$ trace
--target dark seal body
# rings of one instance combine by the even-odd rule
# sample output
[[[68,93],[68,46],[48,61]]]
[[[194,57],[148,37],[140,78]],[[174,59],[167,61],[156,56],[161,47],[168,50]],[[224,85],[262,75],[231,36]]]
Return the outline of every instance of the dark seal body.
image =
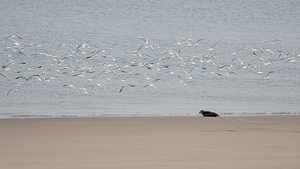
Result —
[[[214,112],[201,110],[199,113],[201,114],[205,117],[218,117],[219,115],[218,114]]]

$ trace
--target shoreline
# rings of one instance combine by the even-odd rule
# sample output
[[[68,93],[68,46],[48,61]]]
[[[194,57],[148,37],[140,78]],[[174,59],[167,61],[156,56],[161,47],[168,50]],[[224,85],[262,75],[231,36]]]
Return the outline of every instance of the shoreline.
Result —
[[[241,116],[237,117],[227,116],[213,118],[200,116],[196,117],[127,117],[67,118],[34,118],[0,119],[0,158],[1,166],[8,169],[56,168],[60,169],[69,168],[129,168],[133,169],[146,168],[204,168],[208,169],[273,168],[286,168],[295,169],[300,166],[300,147],[299,143],[300,137],[300,115],[275,115],[273,116]]]
[[[158,114],[148,115],[149,114],[141,115],[114,115],[93,115],[89,116],[63,115],[18,115],[4,117],[0,117],[0,121],[2,119],[27,119],[34,118],[32,119],[38,118],[36,119],[45,118],[55,118],[53,119],[60,118],[124,118],[128,117],[128,118],[132,117],[135,118],[142,117],[140,118],[146,117],[144,118],[151,117],[158,117],[156,118],[163,117],[195,117],[202,116],[201,114],[193,113],[189,114],[170,114],[166,115],[162,114]],[[295,116],[300,115],[300,112],[263,112],[261,113],[220,113],[218,114],[222,117],[254,117],[259,116],[257,117],[264,116]]]

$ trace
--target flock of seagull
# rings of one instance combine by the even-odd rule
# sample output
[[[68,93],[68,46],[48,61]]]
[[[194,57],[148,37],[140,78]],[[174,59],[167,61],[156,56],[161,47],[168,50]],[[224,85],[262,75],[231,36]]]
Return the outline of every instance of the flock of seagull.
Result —
[[[237,77],[241,74],[249,73],[257,75],[257,79],[272,79],[272,75],[276,73],[275,65],[279,63],[286,64],[299,64],[300,60],[300,54],[295,54],[291,52],[285,52],[271,47],[282,41],[278,39],[260,42],[257,47],[247,47],[232,51],[230,54],[225,54],[215,49],[223,44],[220,42],[210,44],[206,39],[199,39],[195,40],[191,39],[174,40],[174,44],[167,47],[163,47],[150,43],[150,40],[142,37],[137,37],[137,43],[136,48],[121,52],[120,43],[96,45],[89,40],[76,45],[68,43],[61,43],[51,51],[47,51],[43,48],[43,44],[35,43],[28,43],[21,37],[16,35],[12,35],[5,38],[5,42],[8,44],[4,49],[0,50],[1,54],[0,65],[0,87],[6,90],[4,94],[8,96],[21,90],[24,92],[28,89],[35,90],[38,84],[51,88],[62,88],[84,94],[94,94],[98,92],[105,92],[110,91],[122,93],[127,89],[136,87],[143,88],[159,88],[159,83],[165,85],[171,85],[175,83],[180,85],[187,86],[190,84],[196,84],[200,76],[211,78],[225,78],[231,76]],[[108,89],[114,85],[117,89]],[[27,89],[23,88],[25,85]]]

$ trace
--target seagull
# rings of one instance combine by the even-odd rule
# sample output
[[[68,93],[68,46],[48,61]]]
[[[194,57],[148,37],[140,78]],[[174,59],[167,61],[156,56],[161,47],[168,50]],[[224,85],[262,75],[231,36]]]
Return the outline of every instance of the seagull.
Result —
[[[271,79],[269,75],[272,73],[276,72],[274,71],[269,71],[265,77],[262,79]]]
[[[13,91],[17,92],[19,90],[17,89],[10,89],[7,93],[6,95],[8,96],[9,95],[11,91]]]
[[[124,84],[126,85],[123,85],[119,91],[119,93],[121,93],[125,87],[129,86],[132,87],[136,87],[134,85],[130,85]]]
[[[149,41],[147,41],[149,40],[144,38],[140,36],[137,38],[143,40],[145,44],[148,44]]]
[[[98,87],[103,87],[103,89],[106,93],[106,86],[102,84],[98,83],[95,85]]]
[[[0,74],[0,75],[8,80],[9,80],[9,78],[1,73]]]
[[[28,77],[28,78],[23,76],[19,76],[15,78],[18,79],[22,78],[26,80],[27,81],[28,81],[34,77],[40,77],[40,75],[32,75]]]
[[[157,88],[154,84],[150,83],[145,85],[143,86],[145,87],[149,87],[147,86]]]

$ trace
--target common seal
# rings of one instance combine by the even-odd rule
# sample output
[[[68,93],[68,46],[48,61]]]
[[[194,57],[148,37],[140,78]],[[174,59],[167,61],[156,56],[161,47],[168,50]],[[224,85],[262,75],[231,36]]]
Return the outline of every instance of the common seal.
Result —
[[[220,116],[216,113],[211,111],[207,111],[201,110],[199,113],[203,115],[205,117],[217,117]]]

